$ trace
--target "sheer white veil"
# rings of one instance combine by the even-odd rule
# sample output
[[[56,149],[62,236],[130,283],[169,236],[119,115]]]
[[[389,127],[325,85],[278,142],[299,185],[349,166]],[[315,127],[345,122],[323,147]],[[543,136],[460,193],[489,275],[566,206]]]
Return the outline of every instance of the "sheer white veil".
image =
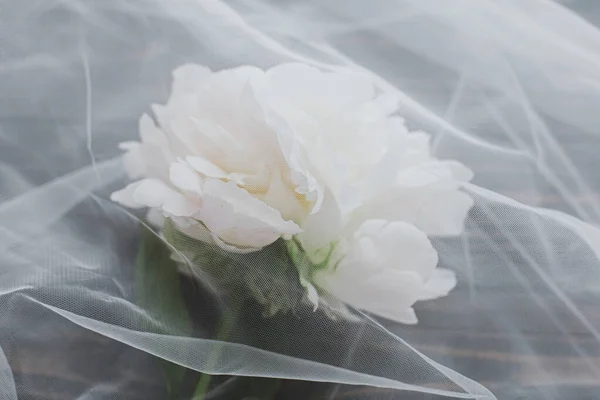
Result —
[[[155,393],[127,374],[154,356],[199,371],[213,374],[270,377],[383,388],[378,398],[394,398],[400,390],[456,398],[561,398],[572,385],[591,386],[600,379],[600,316],[595,306],[600,299],[600,156],[600,32],[593,22],[600,14],[600,4],[541,0],[279,0],[0,0],[0,347],[0,394],[2,399],[33,398],[65,382],[25,372],[37,364],[30,357],[50,351],[76,370],[87,363],[85,353],[118,345],[110,355],[88,356],[105,372],[61,390],[80,399],[129,398],[122,393]],[[359,322],[331,322],[317,314],[294,322],[250,316],[221,348],[217,361],[208,357],[216,343],[204,332],[183,332],[174,323],[171,332],[153,333],[141,327],[169,323],[132,301],[132,267],[140,228],[139,217],[108,201],[108,194],[126,181],[117,143],[137,137],[137,119],[152,104],[166,100],[173,68],[191,61],[217,69],[246,64],[267,67],[294,59],[328,69],[351,68],[371,77],[381,90],[398,93],[408,126],[432,133],[436,156],[460,160],[475,172],[474,182],[465,188],[476,200],[462,237],[434,239],[441,264],[458,272],[459,287],[447,298],[419,305],[420,324],[412,328],[373,320],[367,315]],[[94,337],[79,353],[72,346],[84,332],[95,332]]]

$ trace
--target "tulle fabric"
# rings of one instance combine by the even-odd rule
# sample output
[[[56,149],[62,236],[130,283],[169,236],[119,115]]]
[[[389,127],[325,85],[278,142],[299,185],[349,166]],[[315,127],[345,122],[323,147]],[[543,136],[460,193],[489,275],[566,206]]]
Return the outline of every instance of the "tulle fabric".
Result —
[[[0,346],[0,398],[32,398],[57,388],[79,399],[162,398],[159,372],[147,365],[151,355],[202,373],[294,379],[382,388],[379,398],[398,398],[402,390],[452,398],[582,398],[600,378],[600,318],[594,305],[600,300],[599,158],[600,94],[600,33],[593,23],[597,7],[581,1],[564,4],[543,0],[373,0],[288,1],[148,0],[32,0],[0,2]],[[107,200],[110,193],[127,182],[116,144],[137,137],[137,119],[154,102],[163,102],[168,94],[172,69],[185,62],[201,63],[215,70],[245,64],[267,67],[295,59],[329,69],[352,68],[373,78],[381,90],[398,93],[408,126],[433,133],[436,156],[460,160],[475,172],[474,183],[464,188],[476,200],[462,237],[434,239],[442,265],[457,272],[460,286],[448,297],[416,306],[421,323],[413,328],[361,316],[360,321],[332,321],[323,314],[310,312],[291,318],[263,318],[258,310],[247,309],[226,341],[214,340],[209,331],[180,329],[175,316],[158,314],[133,301],[133,266],[143,215],[134,215]],[[77,371],[93,361],[98,372],[89,380],[72,379],[68,385],[47,371],[61,368],[34,361],[49,351]],[[207,301],[194,304],[199,317],[208,319],[228,305]],[[71,346],[85,331],[98,334],[80,352]],[[141,367],[154,386],[145,386],[127,372]],[[110,343],[118,344],[110,354],[94,355]],[[167,326],[160,334],[146,327]]]

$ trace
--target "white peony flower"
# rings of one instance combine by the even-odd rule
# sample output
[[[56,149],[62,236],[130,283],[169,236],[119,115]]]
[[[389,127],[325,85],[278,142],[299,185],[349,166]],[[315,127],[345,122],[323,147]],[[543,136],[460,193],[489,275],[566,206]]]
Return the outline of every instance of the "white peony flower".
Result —
[[[332,295],[352,306],[403,322],[416,322],[412,308],[415,301],[445,295],[456,282],[451,272],[436,269],[437,256],[426,235],[458,235],[473,201],[459,190],[462,183],[471,179],[471,171],[457,162],[438,160],[431,155],[428,134],[408,131],[402,118],[396,116],[397,99],[389,93],[378,93],[370,80],[354,72],[324,72],[308,65],[293,63],[280,65],[265,71],[254,67],[242,67],[215,72],[197,65],[186,65],[175,70],[172,92],[166,106],[154,106],[155,121],[145,114],[140,121],[140,142],[123,143],[126,167],[135,182],[112,195],[112,199],[130,207],[148,207],[172,219],[184,234],[205,241],[214,241],[228,251],[247,252],[259,250],[280,238],[295,238],[318,271],[299,271],[309,298],[317,305],[319,294]],[[328,251],[334,246],[335,257]]]

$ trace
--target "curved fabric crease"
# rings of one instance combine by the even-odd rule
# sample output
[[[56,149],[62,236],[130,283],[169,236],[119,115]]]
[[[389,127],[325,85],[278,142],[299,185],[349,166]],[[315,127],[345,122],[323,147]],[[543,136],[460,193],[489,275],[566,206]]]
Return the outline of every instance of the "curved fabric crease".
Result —
[[[477,395],[425,388],[379,377],[362,374],[305,360],[300,360],[243,345],[232,343],[225,344],[220,346],[222,361],[221,366],[211,370],[202,367],[202,357],[196,358],[203,348],[208,356],[217,342],[209,339],[203,340],[204,344],[195,343],[198,339],[182,337],[172,337],[168,338],[170,345],[176,346],[183,352],[187,352],[191,344],[195,344],[196,351],[184,357],[180,355],[176,356],[155,346],[161,342],[161,335],[142,332],[133,331],[77,315],[46,304],[39,303],[69,320],[79,325],[146,351],[164,359],[204,373],[281,378],[286,378],[297,375],[293,371],[298,368],[309,373],[303,374],[303,379],[318,382],[327,382],[358,385],[366,385],[378,387],[422,392],[455,398],[474,399],[492,399],[491,395]],[[453,378],[457,378],[463,383],[469,383],[470,389],[477,384],[459,375],[453,374]],[[229,361],[225,360],[227,353],[236,353],[235,359]],[[245,371],[246,366],[253,366],[252,371]],[[243,363],[245,359],[252,360],[250,364]],[[481,391],[485,394],[486,390],[480,386]],[[274,364],[272,368],[267,367]]]

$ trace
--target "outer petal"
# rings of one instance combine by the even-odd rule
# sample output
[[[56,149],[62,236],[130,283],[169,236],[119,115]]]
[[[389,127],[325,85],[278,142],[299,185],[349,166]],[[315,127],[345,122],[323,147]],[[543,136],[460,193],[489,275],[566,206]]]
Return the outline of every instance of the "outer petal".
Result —
[[[405,222],[395,221],[390,222],[383,220],[366,220],[355,235],[355,243],[356,247],[353,251],[362,253],[360,257],[365,261],[372,260],[383,269],[393,269],[399,271],[409,271],[417,273],[424,280],[429,279],[438,262],[437,252],[425,234],[414,226]]]
[[[357,226],[364,220],[368,218],[379,218],[404,221],[414,225],[428,235],[453,236],[461,234],[467,214],[473,205],[473,200],[469,195],[459,190],[461,183],[471,178],[470,170],[458,163],[433,161],[418,167],[413,167],[399,174],[396,184],[376,198],[364,204],[353,214],[351,226]]]
[[[169,159],[170,162],[175,161],[175,157],[182,158],[191,153],[195,153],[201,150],[201,141],[197,140],[198,130],[194,121],[194,116],[198,111],[197,99],[190,94],[185,96],[173,97],[166,106],[155,104],[152,105],[152,109],[157,120],[161,128],[165,133],[168,138],[166,147],[161,147],[161,149],[166,149],[172,155]]]
[[[139,130],[142,143],[137,149],[139,156],[138,161],[144,164],[144,176],[147,178],[155,178],[164,180],[168,180],[169,168],[170,164],[175,161],[170,148],[170,143],[165,134],[155,125],[153,120],[148,115],[144,114],[139,121]],[[131,157],[136,157],[133,153]]]
[[[423,296],[425,282],[431,278],[437,263],[437,253],[426,236],[413,226],[402,222],[391,222],[380,220],[369,220],[364,222],[348,244],[349,251],[334,271],[326,271],[316,276],[319,286],[353,307],[377,314],[383,317],[406,323],[415,323],[416,319],[411,310],[412,305]]]
[[[197,222],[193,222],[193,220],[183,220],[179,218],[174,218],[173,221],[177,227],[178,230],[184,234],[190,237],[203,242],[212,244],[216,244],[223,249],[232,253],[247,253],[259,250],[261,248],[239,248],[224,242],[216,235],[208,230],[203,224]]]
[[[157,127],[151,117],[144,113],[140,118],[139,123],[140,136],[144,144],[150,144],[158,147],[164,149],[168,149],[169,142],[167,138],[163,132]]]
[[[143,155],[143,145],[138,142],[123,142],[119,144],[119,148],[128,152],[123,155],[123,163],[127,172],[128,176],[133,179],[138,179],[144,177],[145,173],[146,173],[145,162]]]
[[[419,300],[429,300],[434,299],[448,295],[451,290],[456,286],[457,281],[455,273],[450,270],[442,268],[436,268],[431,278],[425,282],[424,291],[419,295]]]
[[[379,217],[400,220],[413,224],[429,235],[452,236],[461,234],[466,217],[473,204],[471,197],[465,193],[455,190],[441,190],[433,188],[413,188],[401,192],[390,198],[371,204],[369,214]]]
[[[404,324],[413,325],[418,323],[418,319],[414,310],[411,306],[403,311],[395,311],[393,315],[394,316],[389,319],[391,319]]]
[[[197,212],[199,208],[199,204],[194,202],[170,187],[163,182],[157,179],[145,179],[138,182],[134,188],[132,193],[126,192],[126,194],[130,194],[135,204],[140,205],[137,207],[145,207],[160,208],[171,215],[188,217]],[[115,202],[123,198],[123,193],[117,193]],[[123,190],[132,190],[126,188]]]
[[[284,219],[298,222],[303,220],[311,208],[311,204],[301,195],[295,192],[294,189],[289,182],[285,182],[281,175],[281,169],[275,167],[270,174],[270,180],[267,184],[268,186],[266,192],[255,196],[270,206],[278,210]]]
[[[196,171],[207,177],[212,178],[217,178],[219,179],[226,178],[228,174],[210,161],[203,157],[199,156],[190,156],[185,159]]]
[[[199,175],[190,167],[186,163],[178,162],[172,164],[170,168],[170,181],[178,188],[198,195],[202,195],[202,186],[203,182]]]
[[[115,202],[119,203],[126,207],[131,208],[142,208],[146,206],[137,202],[134,197],[134,194],[140,185],[142,181],[138,181],[132,183],[128,185],[124,188],[120,190],[114,192],[110,195],[110,199]]]
[[[189,217],[197,213],[200,207],[198,203],[178,192],[173,191],[168,194],[162,206],[163,210],[170,215],[184,217]]]
[[[404,323],[415,323],[416,318],[408,318],[407,311],[418,299],[419,293],[422,287],[422,281],[418,274],[409,272],[385,271],[387,272],[368,277],[357,275],[351,280],[349,276],[334,283],[330,281],[319,282],[322,287],[345,303],[355,308],[378,315],[385,318]],[[342,275],[341,268],[348,268],[340,265],[337,272]],[[356,282],[353,286],[352,281]]]
[[[335,199],[331,193],[327,192],[325,194],[323,203],[319,211],[311,215],[303,222],[302,226],[303,232],[299,233],[297,237],[304,249],[310,252],[317,250],[336,240],[339,236],[343,227],[343,223],[341,211]]]
[[[296,188],[296,192],[305,196],[305,198],[313,203],[312,213],[316,213],[320,208],[323,201],[325,189],[314,174],[310,163],[299,138],[299,135],[285,118],[267,104],[263,104],[265,120],[270,127],[275,131],[281,152],[290,170],[291,179]]]
[[[202,221],[215,235],[228,244],[241,248],[261,248],[273,242],[282,236],[290,236],[301,231],[299,227],[293,222],[284,220],[276,209],[270,207],[261,201],[255,198],[232,182],[224,182],[213,179],[206,182],[203,189],[205,194],[201,211],[197,214],[196,218]]]
[[[140,183],[133,195],[135,201],[149,207],[162,207],[169,195],[174,191],[163,182],[157,179],[143,179]]]

